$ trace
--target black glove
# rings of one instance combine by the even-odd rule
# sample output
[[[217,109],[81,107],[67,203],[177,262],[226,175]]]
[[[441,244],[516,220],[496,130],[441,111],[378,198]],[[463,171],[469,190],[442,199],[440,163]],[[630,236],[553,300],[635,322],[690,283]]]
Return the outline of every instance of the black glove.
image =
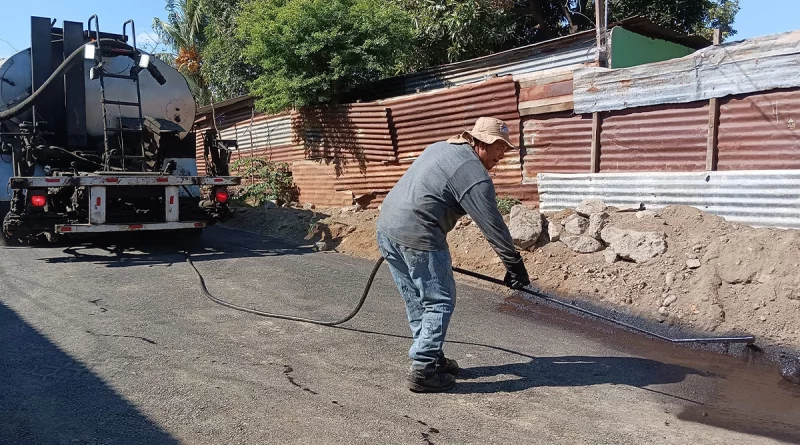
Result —
[[[507,266],[507,272],[504,279],[505,285],[510,288],[515,290],[524,288],[530,284],[529,276],[521,256],[517,262],[505,265]]]

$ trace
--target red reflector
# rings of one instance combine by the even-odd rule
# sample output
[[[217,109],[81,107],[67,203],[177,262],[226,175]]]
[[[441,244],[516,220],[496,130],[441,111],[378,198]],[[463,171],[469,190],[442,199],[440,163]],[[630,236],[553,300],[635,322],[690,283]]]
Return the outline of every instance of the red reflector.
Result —
[[[142,224],[133,224],[128,226],[130,230],[134,230],[141,229],[145,226]]]
[[[44,195],[40,195],[36,194],[38,195],[32,195],[30,199],[31,203],[34,207],[44,207],[47,203],[47,197]]]
[[[160,177],[158,179],[157,177],[157,182],[162,183],[168,182],[169,180],[168,178]]]
[[[224,181],[224,179],[220,178],[216,178],[215,177],[214,182],[219,183]]]
[[[117,183],[119,182],[119,178],[106,178],[106,180],[104,180],[108,183]]]
[[[61,179],[55,178],[48,178],[44,180],[46,181],[44,182],[49,183],[60,183],[61,181]]]
[[[102,203],[102,199],[101,197],[97,197],[96,200],[96,207],[100,208]]]
[[[174,205],[175,197],[176,196],[170,196],[169,203],[170,205]]]
[[[201,222],[198,222],[194,223],[194,226],[197,227],[204,227],[205,225],[205,224]]]
[[[71,232],[72,230],[72,228],[70,227],[61,227],[60,230],[62,232]]]
[[[229,198],[228,191],[224,189],[220,189],[222,190],[217,190],[215,194],[215,198],[218,203],[225,203],[227,202]]]

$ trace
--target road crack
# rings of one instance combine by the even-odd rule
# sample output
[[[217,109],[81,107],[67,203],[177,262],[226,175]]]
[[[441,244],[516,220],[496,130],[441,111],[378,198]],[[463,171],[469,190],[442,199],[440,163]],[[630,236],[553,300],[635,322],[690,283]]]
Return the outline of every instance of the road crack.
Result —
[[[292,367],[284,364],[284,369],[283,373],[291,384],[305,391],[318,396],[318,393],[311,389],[300,384],[296,382],[294,377],[290,374],[294,371]]]
[[[127,338],[138,339],[150,344],[154,345],[158,344],[156,342],[147,338],[139,336],[124,335],[110,334],[103,334],[95,333],[91,331],[87,330],[86,333],[96,336],[101,337],[106,337]]]

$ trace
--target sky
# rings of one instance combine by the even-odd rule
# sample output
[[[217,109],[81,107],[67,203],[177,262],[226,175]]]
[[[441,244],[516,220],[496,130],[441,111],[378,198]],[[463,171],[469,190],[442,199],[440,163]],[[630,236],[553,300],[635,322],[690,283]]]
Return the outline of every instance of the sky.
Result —
[[[166,19],[165,0],[137,0],[133,2],[106,0],[6,0],[0,11],[0,58],[6,58],[21,50],[29,47],[30,35],[30,16],[38,16],[56,18],[59,24],[64,20],[87,22],[88,17],[94,14],[98,14],[101,31],[121,33],[122,23],[128,19],[133,19],[137,27],[137,43],[140,47],[152,33],[151,25],[154,17]],[[735,20],[734,27],[739,32],[732,40],[736,40],[800,29],[800,11],[797,7],[798,0],[740,0],[741,9]]]
[[[117,33],[121,33],[123,22],[133,18],[136,29],[138,46],[142,46],[142,40],[152,33],[151,25],[154,17],[166,19],[165,0],[145,0],[125,1],[103,0],[0,0],[0,58],[6,58],[30,46],[30,17],[34,16],[54,18],[58,20],[55,26],[61,27],[64,20],[86,23],[90,15],[97,14],[101,31]]]

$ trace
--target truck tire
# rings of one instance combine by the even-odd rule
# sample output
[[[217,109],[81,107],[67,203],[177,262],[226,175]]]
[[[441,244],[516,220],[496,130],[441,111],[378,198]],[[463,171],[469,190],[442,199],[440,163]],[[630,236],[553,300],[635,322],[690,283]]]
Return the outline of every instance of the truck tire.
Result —
[[[6,237],[2,230],[3,221],[5,217],[10,210],[10,201],[0,201],[0,247],[9,246],[9,241]]]

